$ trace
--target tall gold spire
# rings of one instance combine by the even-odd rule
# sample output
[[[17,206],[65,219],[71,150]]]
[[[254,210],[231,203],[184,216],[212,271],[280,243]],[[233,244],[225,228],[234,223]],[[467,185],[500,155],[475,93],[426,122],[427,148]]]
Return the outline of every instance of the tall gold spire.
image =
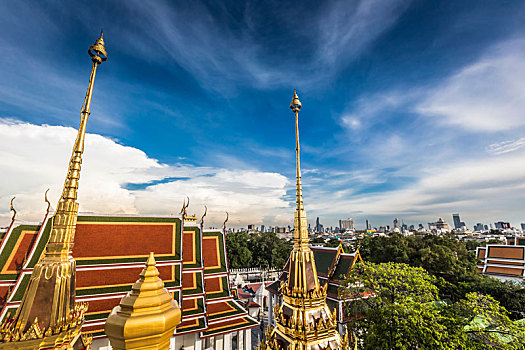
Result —
[[[294,244],[297,249],[303,248],[308,248],[308,243],[307,220],[304,208],[303,201],[301,177],[300,160],[299,124],[298,114],[302,105],[299,99],[296,91],[294,91],[294,95],[290,107],[295,114],[296,152],[296,211],[294,215]]]
[[[61,197],[52,221],[50,236],[43,255],[35,266],[26,292],[12,322],[8,325],[2,325],[3,331],[2,337],[4,341],[11,341],[25,334],[40,334],[34,331],[35,326],[47,337],[61,335],[60,339],[66,339],[62,333],[78,329],[76,340],[80,334],[80,328],[87,305],[75,304],[76,263],[71,254],[74,240],[78,210],[77,195],[87,121],[89,115],[97,66],[107,59],[107,55],[103,39],[103,33],[87,51],[93,63],[87,91],[81,112],[81,120],[69,165]],[[28,338],[40,338],[36,336]]]
[[[305,292],[315,289],[320,289],[313,257],[313,253],[309,247],[309,241],[307,227],[307,220],[306,213],[304,209],[301,178],[300,159],[299,124],[299,112],[302,105],[295,90],[290,106],[295,115],[296,157],[296,209],[294,215],[294,246],[290,261],[289,288],[293,289],[298,288]]]
[[[327,283],[322,288],[319,284],[313,251],[309,247],[309,242],[307,228],[307,219],[303,203],[300,163],[299,121],[298,114],[302,105],[295,91],[290,107],[295,114],[296,138],[296,208],[294,216],[294,246],[290,254],[288,265],[288,278],[281,283],[280,289],[283,299],[283,303],[274,308],[276,327],[267,329],[266,339],[258,348],[262,350],[297,350],[316,349],[323,350],[346,349],[346,343],[336,330],[335,312],[330,311],[326,303]]]

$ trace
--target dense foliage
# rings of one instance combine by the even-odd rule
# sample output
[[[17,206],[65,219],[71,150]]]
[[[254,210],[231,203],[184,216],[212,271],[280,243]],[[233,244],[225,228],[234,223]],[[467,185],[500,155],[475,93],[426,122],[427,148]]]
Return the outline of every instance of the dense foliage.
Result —
[[[291,243],[279,238],[274,232],[258,232],[251,234],[244,232],[233,232],[226,235],[226,240],[229,268],[265,267],[282,268],[285,264],[291,250]]]
[[[490,295],[498,301],[511,313],[513,319],[525,318],[525,286],[499,280],[478,274],[476,264],[477,260],[474,254],[468,251],[464,243],[452,237],[440,237],[434,235],[407,237],[397,234],[388,237],[365,237],[361,242],[360,252],[364,261],[379,263],[393,262],[407,264],[414,267],[420,267],[436,278],[435,283],[439,290],[439,299],[448,299],[454,302],[459,301],[468,293],[475,292]]]
[[[412,267],[402,263],[389,263],[375,264],[366,262],[355,265],[346,279],[346,287],[341,289],[341,293],[354,299],[348,308],[349,316],[354,316],[348,326],[350,331],[358,335],[363,349],[483,349],[491,348],[500,349],[522,349],[525,341],[525,331],[522,326],[509,318],[506,310],[494,298],[476,293],[470,293],[455,303],[439,300],[439,291],[436,285],[438,278],[429,274],[422,268]]]

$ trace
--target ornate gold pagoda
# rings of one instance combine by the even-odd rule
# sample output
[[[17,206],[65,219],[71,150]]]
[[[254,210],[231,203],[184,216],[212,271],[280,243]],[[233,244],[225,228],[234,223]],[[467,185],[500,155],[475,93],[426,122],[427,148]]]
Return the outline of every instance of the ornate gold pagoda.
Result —
[[[295,114],[296,148],[296,209],[294,217],[294,247],[290,254],[289,261],[288,279],[281,282],[280,288],[283,298],[283,303],[274,307],[276,327],[268,327],[266,331],[266,341],[260,345],[258,349],[273,349],[302,350],[347,349],[348,340],[342,338],[336,329],[336,318],[335,311],[330,311],[326,303],[327,284],[320,287],[315,265],[314,255],[309,246],[309,241],[307,229],[307,220],[303,202],[300,163],[299,128],[298,115],[301,104],[295,91],[290,107]]]
[[[112,311],[105,324],[105,331],[110,340],[112,348],[116,350],[135,349],[169,349],[170,339],[181,320],[181,311],[177,303],[164,287],[164,283],[159,277],[159,272],[156,265],[153,253],[151,253],[140,276],[131,290]]]
[[[75,302],[76,263],[72,256],[76,224],[79,205],[76,201],[79,182],[87,120],[89,115],[95,77],[97,66],[107,59],[102,32],[100,38],[87,50],[93,62],[88,88],[81,112],[81,120],[73,150],[62,194],[52,221],[52,226],[49,238],[44,253],[38,263],[34,267],[29,284],[23,297],[21,304],[13,318],[8,316],[0,326],[0,348],[25,349],[88,349],[90,340],[81,336],[81,327],[84,321],[84,315],[87,309],[87,304]]]

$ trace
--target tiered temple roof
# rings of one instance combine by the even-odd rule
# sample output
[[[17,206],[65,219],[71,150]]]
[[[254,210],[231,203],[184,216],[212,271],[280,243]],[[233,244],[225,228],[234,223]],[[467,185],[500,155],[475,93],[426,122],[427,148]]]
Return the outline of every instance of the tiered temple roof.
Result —
[[[314,254],[316,265],[317,275],[322,286],[328,283],[327,292],[327,303],[330,309],[337,309],[337,322],[342,323],[347,321],[349,316],[345,311],[345,301],[350,300],[339,296],[338,292],[342,281],[354,264],[362,260],[358,249],[352,253],[345,253],[341,245],[338,247],[326,247],[314,246],[310,247]],[[268,290],[274,295],[278,296],[281,294],[279,290],[280,281],[286,280],[288,275],[288,262],[279,280],[268,286]]]
[[[78,216],[73,256],[77,262],[77,280],[76,297],[78,302],[87,302],[89,306],[82,331],[96,337],[104,337],[104,323],[110,312],[128,292],[143,268],[150,252],[155,252],[156,265],[166,288],[182,308],[182,321],[176,330],[176,335],[200,332],[202,337],[206,337],[253,327],[257,325],[256,321],[247,314],[232,297],[228,285],[228,272],[224,236],[220,230],[204,231],[195,222],[187,221],[183,226],[180,218],[171,217],[96,216]],[[27,287],[32,270],[42,253],[50,232],[52,213],[47,213],[41,225],[12,225],[2,239],[0,246],[0,321],[14,314]]]

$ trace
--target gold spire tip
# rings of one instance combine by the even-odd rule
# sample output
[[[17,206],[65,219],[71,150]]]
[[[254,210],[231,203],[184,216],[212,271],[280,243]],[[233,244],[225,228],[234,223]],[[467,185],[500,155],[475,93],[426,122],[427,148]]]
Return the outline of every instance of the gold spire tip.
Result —
[[[298,97],[296,90],[294,90],[294,95],[291,103],[290,104],[290,108],[291,108],[293,112],[298,112],[300,109],[302,105]]]
[[[103,31],[101,31],[101,33],[100,37],[96,40],[94,44],[89,47],[88,52],[93,62],[99,64],[107,60],[107,53],[105,49],[105,44],[103,38]]]
[[[154,258],[154,252],[150,252],[148,259],[146,263],[147,266],[155,266],[156,264],[156,262]]]

